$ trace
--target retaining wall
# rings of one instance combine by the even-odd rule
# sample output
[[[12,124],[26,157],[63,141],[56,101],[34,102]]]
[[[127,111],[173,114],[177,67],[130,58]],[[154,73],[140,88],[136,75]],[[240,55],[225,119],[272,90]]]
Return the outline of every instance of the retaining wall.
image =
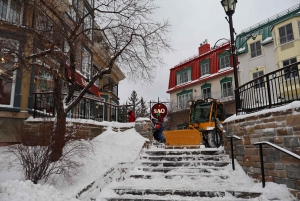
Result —
[[[285,106],[281,108],[266,110],[265,114],[262,112],[254,113],[250,115],[240,115],[240,116],[227,119],[224,124],[227,134],[233,134],[241,137],[241,140],[233,140],[234,147],[234,155],[239,164],[243,167],[244,171],[250,176],[261,181],[261,175],[259,151],[259,147],[254,145],[255,142],[266,141],[270,142],[286,149],[296,154],[300,155],[300,108],[290,104],[289,107]],[[263,154],[265,173],[265,178],[266,182],[270,181],[280,184],[286,184],[290,189],[300,190],[300,160],[286,154],[267,145],[263,145]],[[224,137],[224,146],[227,153],[231,155],[230,138]]]

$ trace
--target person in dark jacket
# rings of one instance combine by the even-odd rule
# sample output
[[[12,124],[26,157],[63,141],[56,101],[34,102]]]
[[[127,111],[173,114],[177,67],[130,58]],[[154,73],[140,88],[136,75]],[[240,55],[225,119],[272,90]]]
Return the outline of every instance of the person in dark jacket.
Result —
[[[164,135],[163,137],[163,132],[164,128],[163,124],[159,122],[157,122],[154,128],[153,133],[154,138],[159,142],[164,143],[165,143],[165,140],[166,142]]]
[[[128,109],[129,122],[135,122],[135,115],[131,108]]]

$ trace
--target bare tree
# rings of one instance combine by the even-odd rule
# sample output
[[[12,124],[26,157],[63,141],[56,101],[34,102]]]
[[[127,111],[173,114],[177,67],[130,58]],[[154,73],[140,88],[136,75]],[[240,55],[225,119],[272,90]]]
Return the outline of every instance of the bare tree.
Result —
[[[80,1],[71,1],[74,3],[66,6],[63,1],[41,0],[24,0],[24,19],[34,19],[33,24],[22,26],[8,24],[0,25],[10,27],[15,26],[15,28],[25,33],[30,37],[35,38],[38,44],[27,44],[25,51],[20,51],[16,48],[2,48],[1,50],[5,57],[9,57],[11,62],[15,62],[14,68],[30,69],[32,65],[40,68],[44,68],[51,73],[51,78],[53,82],[53,89],[55,102],[56,118],[51,137],[51,161],[57,161],[62,155],[62,151],[67,141],[65,136],[66,130],[66,114],[79,103],[85,94],[97,79],[102,79],[104,75],[110,74],[117,64],[127,75],[131,80],[145,82],[151,82],[154,77],[155,69],[163,63],[161,56],[161,52],[168,52],[170,48],[169,42],[167,36],[169,25],[167,21],[161,23],[153,21],[151,17],[152,12],[157,8],[153,3],[153,0],[107,0],[95,1],[94,7],[87,10],[80,7]],[[84,58],[80,61],[80,55],[85,53],[81,51],[82,44],[90,45],[94,42],[101,44],[102,49],[99,53],[105,65],[101,67],[96,67],[90,72],[85,72],[91,70],[85,68],[84,63],[89,61]],[[87,77],[85,87],[79,89],[76,83],[75,76],[75,71],[81,69],[82,73]],[[4,44],[6,40],[1,40],[0,43]],[[75,97],[75,90],[79,93]],[[66,95],[63,94],[63,90],[66,90]],[[62,9],[68,7],[67,11]],[[92,23],[94,19],[96,23]]]
[[[8,168],[12,168],[13,167],[19,169],[24,175],[26,180],[30,180],[34,183],[37,184],[39,180],[43,180],[47,182],[50,178],[53,183],[60,177],[63,177],[67,182],[72,182],[72,177],[78,173],[83,164],[79,158],[87,157],[91,153],[92,147],[89,141],[83,140],[74,140],[74,135],[79,129],[80,125],[76,125],[72,132],[67,135],[69,139],[64,146],[63,153],[59,160],[52,162],[52,149],[49,145],[49,140],[52,134],[51,124],[45,120],[39,130],[39,135],[37,136],[29,135],[17,127],[15,128],[17,135],[25,139],[24,144],[19,144],[3,147],[1,151],[6,157]],[[30,147],[29,145],[25,143],[30,143]]]

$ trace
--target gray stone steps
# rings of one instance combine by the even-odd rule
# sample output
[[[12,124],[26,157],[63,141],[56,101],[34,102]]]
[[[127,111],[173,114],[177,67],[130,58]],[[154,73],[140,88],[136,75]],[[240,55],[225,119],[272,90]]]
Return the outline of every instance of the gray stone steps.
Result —
[[[134,174],[130,175],[130,178],[141,179],[152,179],[158,176],[159,176],[166,179],[171,179],[178,178],[182,179],[188,177],[186,178],[194,179],[198,179],[202,177],[213,177],[218,178],[224,180],[228,178],[228,176],[224,175],[218,175],[204,174],[198,175],[200,174]]]
[[[195,167],[183,168],[178,169],[178,167],[140,167],[142,168],[137,168],[141,170],[141,171],[148,172],[156,172],[167,173],[171,172],[192,173],[208,173],[215,172],[221,170],[225,170],[222,167],[206,168]]]
[[[210,161],[223,161],[227,159],[229,160],[229,157],[226,155],[218,155],[210,156],[204,155],[198,156],[200,155],[181,156],[150,156],[144,155],[140,157],[144,160],[142,161],[193,161],[197,160]]]
[[[111,197],[107,197],[107,201],[165,201],[169,200],[176,201],[222,201],[238,201],[247,200],[258,201],[261,194],[260,192],[249,192],[248,189],[251,189],[251,185],[249,185],[242,180],[238,183],[233,181],[231,177],[231,160],[228,155],[225,155],[222,149],[205,148],[203,149],[169,149],[153,148],[144,152],[140,157],[140,162],[138,166],[133,169],[128,179],[116,184],[111,188],[112,192]]]
[[[192,198],[190,197],[201,198],[215,198],[223,197],[227,194],[235,198],[249,199],[258,197],[262,194],[258,192],[256,192],[236,191],[226,190],[183,190],[165,189],[161,190],[153,189],[114,189],[115,193],[119,195],[124,195],[145,196],[176,196],[187,197]]]
[[[187,156],[192,155],[218,155],[222,153],[223,153],[223,151],[219,149],[216,149],[212,148],[210,149],[202,149],[204,150],[198,149],[191,149],[173,150],[149,150],[145,151],[145,155],[146,154],[150,156],[161,156],[168,155],[166,156],[174,155],[172,156],[185,155]]]
[[[183,161],[185,162],[180,161],[178,162],[142,162],[141,165],[143,165],[145,167],[198,167],[202,166],[219,167],[224,167],[231,163],[232,162],[214,161],[210,162],[206,161]]]

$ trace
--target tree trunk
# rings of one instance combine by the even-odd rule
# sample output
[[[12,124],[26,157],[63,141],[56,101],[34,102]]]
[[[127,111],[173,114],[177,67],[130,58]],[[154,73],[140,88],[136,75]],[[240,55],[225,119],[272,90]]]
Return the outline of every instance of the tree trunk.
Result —
[[[65,144],[66,123],[66,114],[65,110],[63,106],[63,99],[61,81],[60,77],[58,73],[54,73],[54,77],[53,75],[54,81],[54,97],[56,105],[55,104],[56,110],[56,119],[54,123],[51,140],[51,149],[52,151],[51,156],[51,160],[52,162],[57,161],[61,157],[63,152],[63,148]]]

